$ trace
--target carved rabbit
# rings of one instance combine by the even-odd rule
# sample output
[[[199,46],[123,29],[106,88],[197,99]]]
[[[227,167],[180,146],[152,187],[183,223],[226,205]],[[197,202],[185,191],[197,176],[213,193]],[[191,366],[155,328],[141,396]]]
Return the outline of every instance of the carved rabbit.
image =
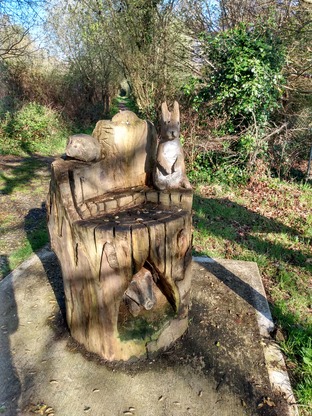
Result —
[[[180,130],[180,118],[179,105],[175,100],[172,112],[168,112],[167,102],[162,103],[161,108],[161,131],[156,158],[156,164],[154,174],[154,184],[159,190],[183,188],[192,188],[186,175],[183,151],[179,138]]]

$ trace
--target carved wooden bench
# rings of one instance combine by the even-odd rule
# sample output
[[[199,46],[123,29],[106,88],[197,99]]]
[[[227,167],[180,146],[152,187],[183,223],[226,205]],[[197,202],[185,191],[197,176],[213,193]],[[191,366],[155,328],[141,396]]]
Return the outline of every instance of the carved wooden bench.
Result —
[[[153,125],[138,118],[133,112],[125,111],[118,114],[110,121],[99,121],[92,135],[101,144],[101,154],[98,161],[88,162],[71,159],[59,159],[52,163],[52,175],[48,203],[48,224],[52,246],[61,264],[65,291],[67,320],[72,336],[88,350],[108,360],[126,360],[167,347],[184,333],[187,328],[191,272],[191,221],[192,189],[186,188],[159,190],[153,186],[156,161],[157,139]]]

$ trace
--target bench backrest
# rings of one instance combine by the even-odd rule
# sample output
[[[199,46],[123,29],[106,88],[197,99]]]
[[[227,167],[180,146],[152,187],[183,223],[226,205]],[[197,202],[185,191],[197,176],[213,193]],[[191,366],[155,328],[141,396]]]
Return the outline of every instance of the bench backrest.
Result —
[[[155,159],[157,140],[156,131],[152,123],[139,119],[132,111],[122,111],[113,117],[112,120],[102,120],[97,123],[92,134],[100,143],[102,148],[102,159],[98,162],[85,165],[78,168],[73,172],[74,176],[74,193],[77,204],[80,204],[87,200],[112,192],[139,187],[150,186],[152,185],[153,164]]]

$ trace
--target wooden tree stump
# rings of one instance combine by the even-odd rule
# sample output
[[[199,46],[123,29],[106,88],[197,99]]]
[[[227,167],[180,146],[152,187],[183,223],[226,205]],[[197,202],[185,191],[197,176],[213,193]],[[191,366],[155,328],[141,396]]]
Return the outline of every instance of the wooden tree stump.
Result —
[[[105,176],[111,184],[113,176],[111,159],[105,158],[95,163],[58,159],[52,165],[52,174],[48,204],[48,223],[52,246],[61,264],[65,291],[67,320],[72,336],[88,350],[108,360],[127,360],[133,357],[139,357],[169,346],[184,333],[188,325],[188,313],[191,275],[191,260],[192,226],[191,221],[192,189],[180,189],[160,191],[141,183],[144,175],[146,184],[152,175],[153,157],[150,153],[152,138],[147,134],[140,137],[141,145],[145,143],[145,161],[143,151],[143,167],[136,166],[136,172],[142,172],[131,179],[126,178],[126,187],[121,189],[122,178],[117,178],[118,187],[105,183]],[[123,162],[118,165],[119,172],[128,170],[133,161],[128,156],[127,163],[122,152],[116,157]],[[114,136],[114,118],[109,127],[110,138]],[[128,127],[123,125],[124,136]],[[119,118],[116,126],[121,127]],[[139,157],[133,151],[132,157]]]

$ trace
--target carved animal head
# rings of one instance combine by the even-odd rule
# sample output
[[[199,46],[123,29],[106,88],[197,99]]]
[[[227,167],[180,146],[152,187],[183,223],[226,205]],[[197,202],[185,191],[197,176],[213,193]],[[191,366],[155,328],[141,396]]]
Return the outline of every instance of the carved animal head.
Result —
[[[100,160],[101,156],[101,146],[97,139],[92,136],[85,134],[77,134],[69,137],[65,152],[67,156],[75,159],[87,162],[91,162]]]
[[[161,106],[161,138],[164,140],[173,140],[179,138],[180,130],[180,118],[179,105],[177,101],[174,101],[173,112],[169,112],[168,107],[166,102],[163,102]]]
[[[156,302],[156,299],[153,290],[153,278],[151,272],[143,267],[142,266],[141,270],[134,275],[127,289],[124,294],[124,299],[128,307],[130,312],[133,316],[137,316],[142,308],[142,307],[146,310],[152,309]]]

